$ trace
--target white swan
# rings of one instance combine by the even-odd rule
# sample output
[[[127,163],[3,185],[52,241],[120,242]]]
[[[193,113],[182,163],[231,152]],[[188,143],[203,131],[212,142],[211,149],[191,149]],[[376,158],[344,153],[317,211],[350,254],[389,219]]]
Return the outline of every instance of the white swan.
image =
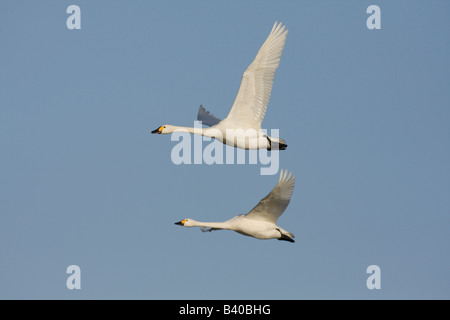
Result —
[[[261,129],[261,124],[266,112],[271,93],[275,72],[279,65],[280,59],[285,43],[288,30],[280,23],[275,22],[271,32],[259,51],[254,60],[243,74],[239,90],[233,105],[226,119],[220,120],[208,112],[200,105],[198,119],[212,128],[200,128],[182,127],[170,125],[163,125],[151,132],[155,134],[168,134],[178,131],[182,131],[206,136],[214,138],[228,145],[245,149],[254,149],[267,148],[268,150],[277,149],[284,150],[287,146],[284,140],[277,137],[271,137],[265,134]]]
[[[175,224],[187,227],[201,227],[202,231],[209,231],[225,229],[228,230],[233,230],[241,234],[261,239],[275,239],[293,242],[294,235],[278,226],[276,222],[288,206],[294,188],[295,178],[290,172],[288,176],[287,171],[281,170],[280,177],[278,183],[271,192],[256,205],[248,214],[236,216],[224,222],[199,222],[192,219],[185,219],[175,223]]]

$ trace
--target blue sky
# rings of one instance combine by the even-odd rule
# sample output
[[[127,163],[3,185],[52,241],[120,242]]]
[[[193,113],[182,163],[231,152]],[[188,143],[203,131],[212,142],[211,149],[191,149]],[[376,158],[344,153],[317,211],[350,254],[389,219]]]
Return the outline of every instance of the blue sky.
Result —
[[[4,1],[0,2],[0,231],[0,299],[51,299],[450,299],[450,147],[450,92],[448,88],[450,77],[449,1],[246,1]],[[203,221],[222,221],[247,212],[275,186],[279,176],[260,176],[260,165],[173,165],[170,152],[176,144],[169,136],[150,135],[150,131],[165,123],[192,127],[200,103],[220,118],[226,116],[235,98],[243,72],[252,61],[276,20],[285,23],[289,31],[263,126],[269,129],[277,129],[290,147],[280,153],[280,166],[296,173],[296,187],[290,204],[278,224],[295,235],[296,243],[248,238],[230,231],[203,233],[195,228],[181,228],[172,223],[188,217]],[[66,29],[67,7],[73,3],[81,7],[81,30]],[[373,3],[381,7],[381,30],[368,30],[366,8]],[[366,289],[366,268],[377,264],[381,270],[381,290]],[[81,270],[81,290],[67,290],[67,266],[78,265]]]

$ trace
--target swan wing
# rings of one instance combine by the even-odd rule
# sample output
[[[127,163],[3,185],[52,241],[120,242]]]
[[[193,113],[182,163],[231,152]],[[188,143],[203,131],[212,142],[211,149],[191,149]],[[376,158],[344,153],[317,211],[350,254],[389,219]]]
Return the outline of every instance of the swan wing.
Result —
[[[197,120],[202,121],[203,124],[211,127],[219,123],[221,120],[216,117],[208,111],[201,105],[200,106],[198,111]]]
[[[261,129],[261,124],[264,118],[271,93],[275,72],[279,65],[281,56],[285,43],[288,30],[280,23],[275,22],[271,32],[266,40],[261,47],[254,60],[243,74],[240,87],[238,93],[231,109],[226,119],[234,123],[235,126],[243,129],[247,129],[251,128],[257,130]]]
[[[279,181],[272,191],[255,206],[245,217],[256,220],[261,220],[276,223],[277,219],[280,217],[287,207],[290,201],[291,195],[292,195],[295,183],[295,176],[285,170],[286,171],[281,170]]]

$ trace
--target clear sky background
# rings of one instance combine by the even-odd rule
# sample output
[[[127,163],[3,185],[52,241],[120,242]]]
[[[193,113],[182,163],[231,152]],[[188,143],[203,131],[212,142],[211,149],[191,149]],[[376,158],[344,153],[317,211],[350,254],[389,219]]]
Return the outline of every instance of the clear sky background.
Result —
[[[0,1],[0,299],[450,299],[450,36],[450,1],[243,1]],[[235,98],[243,72],[251,62],[277,19],[290,29],[263,126],[269,129],[277,129],[290,147],[280,153],[280,166],[296,173],[296,185],[290,205],[278,222],[283,228],[295,234],[296,243],[248,238],[230,231],[203,233],[197,228],[181,228],[173,223],[187,217],[202,221],[222,221],[247,212],[275,186],[279,176],[260,176],[260,165],[173,165],[170,152],[176,144],[167,136],[150,135],[150,131],[165,123],[192,127],[200,103],[220,118],[226,116]],[[81,290],[66,289],[66,268],[73,264],[81,267]],[[377,264],[381,269],[381,290],[366,289],[366,267]],[[81,7],[81,30],[66,29],[67,7],[73,3]],[[368,30],[366,8],[373,3],[381,7],[381,30]]]

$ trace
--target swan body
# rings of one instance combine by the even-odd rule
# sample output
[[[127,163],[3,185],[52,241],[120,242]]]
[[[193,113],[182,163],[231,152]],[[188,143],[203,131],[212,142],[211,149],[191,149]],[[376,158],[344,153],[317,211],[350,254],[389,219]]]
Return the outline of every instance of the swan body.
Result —
[[[232,230],[244,235],[260,239],[275,239],[293,242],[294,235],[280,227],[276,224],[277,220],[282,214],[288,206],[295,184],[295,176],[285,171],[281,170],[280,177],[278,183],[270,193],[264,198],[247,214],[238,215],[224,222],[201,222],[191,219],[185,219],[175,223],[175,224],[187,227],[200,227],[202,231],[225,230]]]
[[[252,150],[263,148],[270,150],[284,150],[287,146],[283,139],[268,136],[262,129],[256,130],[250,128],[246,130],[239,128],[234,128],[230,127],[224,128],[221,126],[213,126],[210,128],[203,128],[185,127],[169,125],[164,125],[152,132],[154,133],[158,130],[162,134],[167,134],[177,132],[186,132],[214,138],[225,144],[243,149]]]
[[[271,93],[275,72],[278,67],[288,32],[282,24],[275,22],[271,32],[259,51],[254,60],[243,74],[240,87],[238,93],[229,113],[225,119],[221,120],[210,113],[200,106],[197,118],[204,124],[212,128],[194,128],[169,125],[163,125],[152,131],[155,134],[169,134],[178,131],[182,131],[206,136],[215,138],[225,144],[244,149],[258,149],[265,148],[269,150],[276,149],[282,150],[286,149],[287,145],[284,140],[276,137],[270,137],[261,130],[261,125],[266,112]],[[213,132],[209,129],[214,129]]]

